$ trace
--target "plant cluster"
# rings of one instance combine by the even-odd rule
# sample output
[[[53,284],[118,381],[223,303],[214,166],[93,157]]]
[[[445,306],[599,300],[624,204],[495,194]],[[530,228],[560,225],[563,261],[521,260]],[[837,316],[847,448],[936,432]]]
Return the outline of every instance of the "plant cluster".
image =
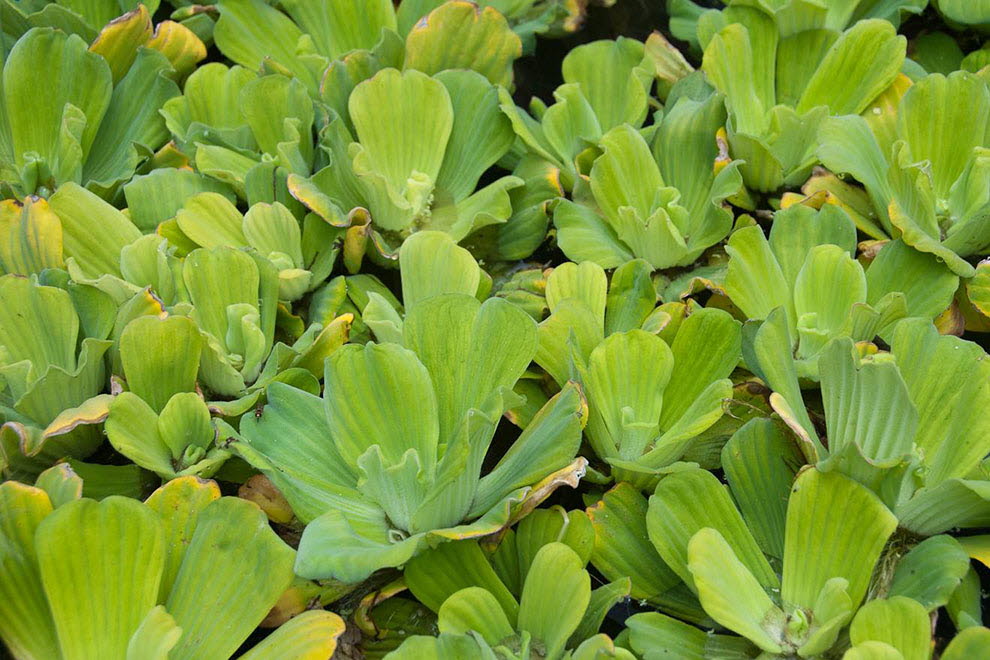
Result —
[[[341,658],[533,660],[785,659],[906,660],[990,658],[983,608],[990,554],[990,357],[990,89],[990,1],[974,0],[666,0],[664,24],[646,38],[585,39],[562,58],[559,87],[525,100],[517,71],[547,64],[540,48],[549,39],[580,41],[583,22],[608,15],[614,0],[360,0],[90,0],[0,0],[0,641],[17,660],[319,659]]]

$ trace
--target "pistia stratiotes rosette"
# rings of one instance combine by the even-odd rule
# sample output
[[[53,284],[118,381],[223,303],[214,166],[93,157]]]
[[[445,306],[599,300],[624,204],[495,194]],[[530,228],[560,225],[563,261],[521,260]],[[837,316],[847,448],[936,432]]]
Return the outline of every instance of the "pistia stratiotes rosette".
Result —
[[[235,205],[220,193],[205,192],[190,196],[175,216],[174,225],[167,231],[170,242],[182,248],[191,245],[210,249],[222,246],[253,249],[278,269],[278,301],[293,302],[322,284],[332,271],[339,249],[335,243],[338,232],[321,220],[311,215],[301,224],[286,206],[279,202],[254,204],[242,215]]]
[[[928,614],[914,583],[903,578],[915,568],[896,573],[885,599],[875,599],[876,566],[881,565],[885,544],[896,528],[896,518],[869,489],[840,474],[807,468],[795,475],[796,463],[788,461],[790,441],[771,420],[755,420],[741,428],[722,453],[729,490],[709,472],[691,468],[663,477],[643,512],[654,559],[683,581],[697,597],[704,614],[741,637],[699,634],[699,629],[660,613],[637,614],[628,620],[631,648],[649,657],[658,652],[688,651],[703,657],[768,657],[819,657],[835,647],[841,648],[840,633],[851,622],[850,635],[853,646],[874,641],[893,645],[909,655],[928,648]],[[605,526],[598,526],[594,558],[628,558],[632,550],[618,545]],[[957,546],[953,559],[966,571],[969,561],[950,537],[939,537]],[[617,500],[605,500],[604,507],[593,513],[593,520],[614,509]],[[616,564],[605,561],[602,568],[607,576]],[[905,627],[914,633],[906,639],[899,638]]]
[[[888,0],[881,2],[874,0],[852,0],[844,2],[831,2],[827,0],[758,0],[754,2],[747,0],[720,0],[729,10],[706,9],[693,0],[667,0],[667,8],[670,15],[670,31],[677,38],[690,43],[693,49],[699,49],[699,24],[713,19],[704,15],[728,11],[730,16],[745,7],[757,7],[767,12],[775,12],[786,21],[794,32],[809,29],[804,21],[811,20],[815,26],[839,32],[859,20],[875,18],[887,20],[896,27],[912,15],[919,14],[928,6],[928,0]]]
[[[35,487],[8,480],[0,486],[0,537],[3,549],[0,559],[0,608],[3,612],[0,634],[15,658],[155,658],[228,657],[238,649],[292,581],[293,551],[272,531],[260,510],[248,501],[221,496],[217,484],[188,477],[176,480],[157,490],[144,502],[113,496],[100,502],[80,498],[82,480],[62,465],[43,474]],[[306,613],[289,622],[242,657],[257,660],[285,658],[287,653],[332,654],[345,623],[335,614],[323,611]]]
[[[536,510],[520,522],[515,531],[508,530],[493,552],[486,552],[476,540],[455,541],[427,551],[411,560],[405,571],[405,582],[415,597],[438,613],[438,637],[412,636],[388,658],[446,657],[456,649],[471,649],[471,655],[495,658],[531,658],[533,653],[548,658],[590,659],[600,657],[633,658],[629,651],[617,646],[604,634],[595,635],[610,608],[629,594],[629,580],[625,578],[592,590],[590,576],[585,568],[593,545],[594,532],[586,516],[580,511],[567,512],[560,507]],[[562,605],[560,609],[546,608],[546,603],[556,600]]]
[[[877,19],[861,20],[845,30],[827,26],[827,13],[812,11],[800,22],[784,8],[739,5],[703,15],[697,30],[705,51],[703,68],[709,80],[725,97],[729,116],[725,127],[731,156],[746,162],[739,168],[748,189],[769,194],[785,186],[802,185],[816,163],[817,131],[827,115],[859,114],[894,82],[904,60],[906,42],[888,21]]]
[[[952,336],[941,336],[926,319],[906,319],[897,324],[890,336],[890,352],[879,352],[872,345],[855,345],[847,336],[834,339],[823,349],[819,361],[827,447],[819,436],[800,391],[793,355],[784,349],[791,344],[783,314],[778,309],[753,334],[752,347],[746,359],[774,391],[769,401],[798,437],[807,460],[826,470],[844,472],[874,490],[897,516],[900,526],[918,535],[933,535],[957,528],[983,527],[990,518],[987,474],[982,464],[989,450],[982,411],[990,395],[987,355],[979,346]]]
[[[225,184],[249,204],[278,201],[287,204],[295,204],[284,185],[290,172],[306,176],[324,164],[314,142],[315,108],[305,86],[298,79],[277,73],[259,76],[240,66],[228,67],[221,63],[210,63],[196,70],[186,81],[182,96],[166,101],[161,112],[176,144],[195,164],[198,171]]]
[[[593,262],[562,264],[547,277],[546,296],[551,315],[539,325],[539,349],[535,359],[562,388],[571,379],[581,383],[588,400],[589,416],[585,433],[593,449],[617,480],[628,480],[647,488],[656,481],[657,475],[682,458],[693,440],[722,417],[725,401],[732,396],[732,382],[728,377],[740,362],[741,324],[719,309],[689,309],[681,302],[655,307],[657,299],[648,264],[638,260],[615,270],[609,290],[605,272]]]
[[[352,209],[366,209],[371,223],[360,234],[371,235],[377,254],[390,255],[411,233],[423,229],[444,230],[459,242],[481,227],[506,221],[513,212],[508,192],[524,183],[518,177],[506,176],[476,191],[480,176],[511,147],[513,136],[509,123],[498,108],[496,88],[477,72],[458,70],[443,71],[432,77],[415,70],[384,69],[355,87],[347,102],[348,121],[354,126],[353,137],[342,117],[333,118],[322,138],[322,145],[331,155],[332,163],[308,180],[290,175],[288,185],[294,196],[332,225],[347,226],[353,219]],[[356,262],[360,263],[361,244]]]
[[[562,65],[563,84],[554,91],[555,103],[548,107],[536,98],[531,102],[530,113],[515,105],[507,89],[500,92],[501,107],[511,121],[518,138],[516,150],[522,167],[530,160],[545,163],[557,172],[565,189],[570,191],[578,180],[578,158],[606,133],[624,123],[638,128],[642,127],[648,116],[655,64],[643,43],[628,37],[614,40],[602,40],[580,46],[568,53]]]
[[[403,2],[397,14],[391,0],[289,0],[280,4],[285,13],[260,0],[221,0],[218,5],[220,15],[214,34],[217,46],[229,59],[250,70],[266,69],[290,74],[302,82],[314,97],[323,94],[324,75],[331,63],[355,51],[373,51],[386,57],[389,65],[433,74],[446,69],[471,69],[481,73],[497,84],[511,84],[512,62],[522,54],[521,40],[511,30],[504,16],[489,5],[502,3],[482,2],[483,7],[464,1],[436,2],[416,0]]]
[[[71,283],[49,270],[42,277],[8,274],[0,277],[0,374],[3,380],[0,414],[4,422],[0,434],[0,467],[5,478],[32,478],[58,459],[65,457],[84,458],[93,452],[102,441],[94,423],[100,421],[109,395],[102,395],[106,374],[104,356],[112,342],[108,340],[115,310],[105,295],[90,286]]]
[[[343,346],[327,359],[324,400],[279,383],[268,387],[268,403],[258,416],[249,413],[241,421],[242,440],[232,446],[245,460],[264,472],[287,498],[299,519],[306,523],[295,571],[305,577],[360,581],[379,568],[402,565],[423,548],[442,541],[488,535],[511,523],[516,515],[545,498],[560,483],[576,484],[587,461],[575,458],[587,412],[578,386],[570,385],[548,403],[494,468],[482,475],[482,463],[502,412],[519,402],[511,389],[535,354],[538,340],[535,323],[522,311],[504,300],[490,299],[482,303],[466,294],[446,294],[423,299],[408,311],[402,327],[403,345],[392,343]]]
[[[961,71],[948,75],[932,74],[911,85],[903,94],[890,121],[892,128],[881,132],[860,116],[834,117],[824,124],[821,133],[822,144],[818,151],[823,163],[832,170],[850,174],[863,184],[869,194],[883,231],[902,240],[917,250],[934,255],[961,277],[973,277],[975,270],[965,257],[987,254],[990,249],[990,127],[986,119],[990,111],[990,91],[985,80],[976,75]]]
[[[554,223],[558,231],[558,242],[568,258],[578,261],[591,260],[606,268],[614,268],[633,258],[643,258],[657,270],[691,264],[708,248],[722,240],[732,228],[733,215],[723,202],[743,190],[738,161],[715,164],[720,152],[713,135],[725,120],[722,98],[713,94],[701,102],[686,97],[678,100],[656,128],[651,143],[629,125],[620,125],[602,137],[598,143],[602,152],[591,167],[587,190],[582,194],[575,193],[576,202],[561,200],[554,210]]]
[[[173,77],[186,58],[196,62],[206,55],[202,42],[186,30],[178,39],[154,39],[149,14],[142,4],[137,8],[106,26],[89,47],[81,37],[50,28],[32,28],[19,38],[4,61],[1,103],[4,108],[0,138],[0,176],[7,190],[19,196],[36,193],[47,196],[65,181],[79,183],[110,199],[133,175],[138,166],[154,156],[154,151],[164,144],[169,136],[159,110],[166,101],[180,93]],[[34,75],[42,66],[46,72],[46,84],[38,86]]]
[[[855,259],[857,230],[845,210],[828,203],[819,210],[799,204],[777,212],[767,238],[760,226],[743,227],[732,233],[726,246],[729,258],[724,284],[725,293],[747,318],[763,320],[777,309],[787,321],[789,338],[794,342],[795,367],[800,378],[818,380],[817,358],[824,347],[832,338],[845,336],[857,341],[871,341],[877,336],[888,337],[895,323],[908,316],[934,319],[950,306],[960,279],[932,256],[914,250],[901,240],[884,243],[866,269]],[[822,281],[833,284],[823,288]]]

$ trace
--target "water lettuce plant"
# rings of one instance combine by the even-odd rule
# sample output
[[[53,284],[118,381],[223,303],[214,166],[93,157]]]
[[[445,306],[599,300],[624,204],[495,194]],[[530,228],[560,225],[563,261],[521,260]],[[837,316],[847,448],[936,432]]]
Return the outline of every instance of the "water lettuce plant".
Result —
[[[895,128],[892,134],[878,137],[863,118],[856,116],[837,117],[827,121],[822,130],[823,145],[818,150],[823,163],[833,171],[849,173],[864,185],[885,231],[902,239],[917,250],[935,255],[962,277],[972,277],[975,268],[964,258],[987,253],[990,240],[987,223],[990,212],[987,184],[990,179],[989,141],[985,108],[990,108],[990,90],[983,79],[960,70],[949,75],[932,74],[910,86],[903,94],[896,108]]]
[[[740,171],[748,188],[767,193],[805,181],[816,162],[817,129],[827,115],[859,114],[894,82],[904,60],[906,43],[889,22],[879,19],[860,20],[847,29],[829,26],[827,11],[810,11],[803,29],[795,30],[799,20],[790,16],[787,9],[736,4],[720,12],[707,13],[698,30],[704,50],[703,69],[716,89],[725,95],[729,118],[725,126],[730,153],[745,162]],[[854,86],[841,81],[855,81]]]
[[[672,0],[650,3],[583,0],[0,0],[0,656],[21,659],[208,659],[649,660],[667,659],[973,660],[990,650],[984,607],[990,552],[990,232],[990,63],[988,3],[977,0]]]
[[[191,33],[158,38],[153,33],[148,10],[142,5],[106,26],[88,47],[84,38],[47,27],[31,28],[20,37],[5,58],[3,69],[3,128],[0,132],[0,148],[3,182],[20,196],[37,193],[46,196],[67,181],[80,183],[108,198],[169,138],[163,119],[158,112],[167,100],[178,95],[176,68],[188,60],[195,62],[205,56],[205,46]],[[35,86],[35,73],[44,65],[48,84]]]
[[[216,484],[189,478],[173,481],[152,494],[145,503],[122,497],[111,497],[99,502],[79,497],[82,482],[71,470],[52,471],[33,486],[11,481],[0,484],[0,504],[3,508],[4,561],[2,567],[5,615],[0,634],[16,658],[126,657],[227,657],[239,647],[291,582],[293,551],[276,536],[257,507],[238,498],[222,497]],[[309,636],[304,645],[330,655],[343,628],[342,619],[326,611],[320,615],[302,617],[248,653],[249,658],[278,658]],[[203,615],[208,612],[223,618],[223,625]],[[77,607],[83,599],[89,606]]]

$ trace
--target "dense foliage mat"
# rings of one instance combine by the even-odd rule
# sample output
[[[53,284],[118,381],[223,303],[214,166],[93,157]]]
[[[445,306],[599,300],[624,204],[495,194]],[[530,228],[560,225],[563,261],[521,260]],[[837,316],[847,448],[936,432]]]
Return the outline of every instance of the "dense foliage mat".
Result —
[[[16,660],[312,659],[487,660],[721,659],[972,660],[990,657],[990,628],[983,627],[990,562],[990,149],[990,2],[980,0],[455,0],[0,0],[0,641]]]

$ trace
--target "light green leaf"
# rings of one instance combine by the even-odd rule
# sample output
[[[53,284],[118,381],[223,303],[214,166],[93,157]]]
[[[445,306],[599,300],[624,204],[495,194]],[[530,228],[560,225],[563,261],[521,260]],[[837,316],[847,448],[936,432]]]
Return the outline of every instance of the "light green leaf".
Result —
[[[129,641],[126,656],[127,660],[168,660],[169,653],[178,641],[182,634],[181,628],[177,627],[174,620],[161,604],[151,609]]]
[[[941,336],[930,323],[919,320],[909,320],[897,324],[891,342],[891,349],[918,414],[919,423],[916,441],[922,452],[922,460],[928,470],[925,476],[926,485],[933,486],[947,479],[966,476],[979,462],[988,450],[984,417],[976,413],[986,402],[990,405],[990,386],[987,381],[990,366],[985,352],[975,344],[953,337]]]
[[[198,516],[194,532],[165,605],[184,632],[169,658],[229,657],[258,625],[292,581],[294,553],[269,527],[267,517],[252,503],[236,498],[222,498],[207,505]]]
[[[642,124],[648,111],[647,98],[650,82],[645,71],[638,70],[644,60],[644,46],[637,40],[620,37],[615,40],[602,40],[576,47],[567,54],[561,66],[561,70],[565,84],[577,83],[594,112],[602,131],[606,132],[623,123],[638,126]]]
[[[488,558],[475,541],[456,541],[442,544],[415,557],[406,565],[404,574],[407,585],[415,597],[435,612],[454,594],[469,587],[481,588],[496,600],[504,616],[514,622],[518,614],[518,603],[497,575]]]
[[[906,48],[906,38],[897,35],[894,26],[887,21],[876,19],[870,19],[858,22],[840,36],[828,51],[808,83],[796,107],[798,113],[804,113],[817,106],[826,105],[832,115],[858,114],[894,81],[901,68]],[[855,85],[842,83],[855,80]]]
[[[512,78],[512,64],[522,53],[522,45],[518,36],[512,32],[505,18],[496,9],[458,0],[445,3],[417,22],[406,37],[405,68],[419,70],[431,75],[447,69],[472,69],[483,75],[494,84],[510,86]]]
[[[81,159],[90,149],[110,101],[112,82],[110,68],[102,57],[87,50],[86,44],[80,37],[48,28],[36,28],[27,32],[12,48],[4,63],[2,88],[15,166],[20,169],[28,165],[28,152],[35,152],[33,158],[40,158],[60,183],[66,180],[77,180],[81,175]],[[74,116],[84,120],[75,137],[58,129],[66,120],[72,121]],[[40,62],[48,62],[45,85],[38,87],[35,75]],[[75,167],[63,160],[72,149],[78,150],[76,158],[80,159]],[[31,99],[32,103],[24,103],[23,99]]]
[[[929,612],[945,605],[970,568],[969,556],[959,543],[951,536],[939,535],[924,540],[912,549],[898,562],[888,596],[906,596],[922,604]]]
[[[395,344],[347,345],[334,352],[326,362],[325,404],[328,424],[333,431],[334,443],[344,460],[352,467],[357,467],[359,457],[374,445],[378,445],[387,464],[399,464],[407,449],[415,450],[427,474],[431,474],[437,458],[438,423],[436,398],[433,393],[430,375],[413,352]],[[416,406],[403,405],[410,400],[418,401]]]
[[[53,510],[52,503],[44,490],[14,481],[0,482],[0,548],[0,569],[4,577],[0,584],[0,635],[14,657],[59,657],[59,642],[46,595],[36,554],[36,531],[39,525]]]
[[[458,591],[447,598],[439,609],[438,628],[442,634],[464,634],[472,631],[478,633],[490,644],[494,645],[515,633],[500,604],[493,595],[482,587],[468,587]]]
[[[40,524],[36,535],[39,568],[58,634],[63,658],[125,657],[130,639],[156,601],[164,564],[164,536],[160,517],[140,503],[127,498],[110,497],[99,503],[88,499],[77,500],[57,509]],[[86,608],[78,607],[81,602],[89,603]]]
[[[518,619],[518,630],[528,632],[545,646],[547,657],[555,657],[562,652],[569,637],[578,626],[590,600],[591,591],[590,578],[579,557],[566,544],[550,543],[543,547],[536,555],[523,588]],[[545,604],[550,597],[557,598],[566,606],[560,609],[547,609]]]
[[[337,646],[337,640],[345,631],[345,623],[337,614],[323,610],[307,610],[284,623],[257,645],[241,656],[241,660],[279,660],[283,658],[296,658],[300,660],[318,660],[333,656]]]
[[[157,414],[175,393],[194,391],[202,341],[195,324],[188,317],[170,316],[163,318],[152,316],[140,316],[126,325],[120,339],[120,352],[124,373],[129,389],[147,402]]]
[[[196,527],[199,514],[212,502],[220,498],[220,490],[216,482],[204,480],[194,476],[183,476],[166,482],[148,497],[145,503],[149,508],[161,514],[165,536],[165,565],[159,591],[159,602],[163,602],[169,594]]]
[[[765,553],[779,559],[783,557],[784,534],[788,495],[797,472],[803,463],[803,458],[793,440],[785,434],[779,425],[767,419],[757,418],[748,422],[734,433],[721,452],[721,462],[727,482],[749,528]]]
[[[875,565],[887,540],[897,526],[897,519],[874,494],[856,482],[835,472],[822,473],[814,467],[801,472],[793,486],[788,505],[784,549],[781,598],[785,603],[812,609],[824,585],[833,578],[843,578],[848,581],[848,594],[854,608],[862,601]]]
[[[63,250],[66,257],[73,258],[86,276],[96,278],[103,274],[120,275],[120,253],[123,248],[141,237],[141,232],[126,216],[91,192],[70,181],[61,186],[49,200],[50,208],[58,215],[62,228]]]
[[[447,233],[433,231],[419,231],[404,241],[399,253],[403,302],[407,308],[413,308],[417,302],[435,295],[458,293],[473,295],[477,292],[481,277],[481,270],[474,258],[466,249],[458,246]]]
[[[691,587],[692,581],[689,553],[690,542],[701,529],[710,528],[716,531],[721,542],[726,543],[748,574],[766,589],[777,588],[777,577],[736,507],[727,489],[708,471],[694,468],[680,471],[662,478],[650,502],[646,520],[650,540],[666,563]]]
[[[604,494],[600,501],[588,508],[587,512],[595,532],[595,545],[591,561],[610,581],[628,577],[632,580],[632,597],[639,599],[654,599],[680,582],[680,578],[666,565],[649,540],[646,522],[648,506],[647,501],[636,488],[627,483],[620,483]]]
[[[765,629],[778,626],[785,621],[784,613],[779,610],[764,590],[763,586],[736,556],[732,548],[716,529],[706,527],[701,529],[692,536],[687,548],[688,566],[701,602],[706,612],[722,625],[742,635],[768,653],[782,653],[782,648]]]
[[[929,657],[930,647],[930,622],[925,608],[912,599],[901,596],[892,596],[888,599],[874,600],[867,603],[861,608],[851,623],[849,633],[852,644],[857,645],[870,641],[878,641],[888,644],[899,651],[905,660],[925,660]]]
[[[435,75],[448,91],[453,111],[453,123],[442,166],[436,178],[436,189],[456,203],[466,198],[477,188],[478,180],[491,166],[509,150],[515,137],[509,120],[500,109],[497,89],[480,74],[472,71],[456,70],[446,70]]]

